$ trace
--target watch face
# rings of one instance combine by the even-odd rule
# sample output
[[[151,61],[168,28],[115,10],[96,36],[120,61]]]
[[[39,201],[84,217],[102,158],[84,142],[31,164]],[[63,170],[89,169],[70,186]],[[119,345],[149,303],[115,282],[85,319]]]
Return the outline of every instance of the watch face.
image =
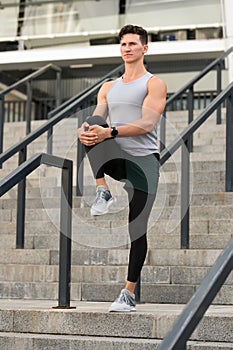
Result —
[[[118,133],[118,130],[114,127],[112,127],[111,135],[114,137],[116,137]]]

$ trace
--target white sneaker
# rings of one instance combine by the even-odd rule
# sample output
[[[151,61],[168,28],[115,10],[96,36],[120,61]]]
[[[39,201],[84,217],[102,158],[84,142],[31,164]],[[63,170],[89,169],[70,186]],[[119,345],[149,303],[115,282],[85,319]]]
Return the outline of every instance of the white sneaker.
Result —
[[[108,213],[110,205],[114,203],[114,199],[111,194],[109,190],[107,190],[102,186],[98,186],[96,190],[96,197],[94,202],[91,207],[91,214],[92,216],[103,215],[107,213]]]
[[[112,304],[109,309],[109,312],[129,312],[136,311],[136,305],[135,296],[132,296],[128,290],[123,288],[119,296]]]

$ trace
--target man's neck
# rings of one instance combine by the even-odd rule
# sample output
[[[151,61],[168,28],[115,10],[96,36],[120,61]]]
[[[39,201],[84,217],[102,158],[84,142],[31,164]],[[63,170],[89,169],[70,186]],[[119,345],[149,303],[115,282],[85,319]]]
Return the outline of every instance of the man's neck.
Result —
[[[123,80],[126,81],[131,81],[139,78],[145,74],[147,72],[145,68],[144,64],[138,65],[134,65],[126,64],[125,67],[125,72],[123,76]]]

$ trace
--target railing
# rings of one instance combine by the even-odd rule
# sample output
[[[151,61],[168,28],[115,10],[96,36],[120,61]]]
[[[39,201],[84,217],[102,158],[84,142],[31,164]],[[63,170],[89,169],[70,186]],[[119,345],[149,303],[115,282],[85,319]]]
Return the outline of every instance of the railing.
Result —
[[[233,132],[233,84],[230,84],[227,88],[218,95],[216,99],[211,102],[203,113],[193,121],[191,121],[189,125],[181,134],[178,139],[171,143],[169,147],[161,152],[161,166],[181,145],[182,149],[182,169],[181,180],[182,184],[181,193],[181,248],[189,248],[189,171],[190,153],[192,149],[191,142],[193,134],[214,111],[219,109],[222,103],[226,100],[226,128],[227,132],[226,137],[226,191],[233,191],[233,140],[232,136]],[[87,89],[82,93],[67,101],[50,113],[50,119],[42,126],[35,131],[26,136],[26,138],[0,155],[0,165],[15,154],[19,152],[19,165],[26,161],[27,146],[45,132],[48,132],[49,139],[52,140],[52,129],[54,125],[81,107],[85,107],[88,99],[95,95],[97,91],[102,85],[104,81],[111,79],[111,75],[116,74],[123,70],[122,65],[91,87]],[[25,183],[19,191],[19,196],[25,196]],[[78,146],[78,160],[82,159],[82,148]],[[77,174],[77,180],[81,181],[77,185],[81,194],[82,180]],[[180,90],[182,93],[187,90],[187,87]],[[52,150],[48,142],[49,154]],[[205,70],[197,76],[203,76]],[[193,92],[193,85],[191,84],[190,90]],[[24,227],[18,229],[24,232]],[[228,50],[224,57],[229,54]],[[190,98],[192,102],[192,94]],[[21,217],[24,218],[21,212]],[[21,220],[22,224],[25,221]]]
[[[8,100],[4,102],[4,124],[7,122],[15,122],[26,121],[26,100]]]
[[[27,148],[33,141],[37,139],[46,132],[48,132],[48,154],[52,154],[52,130],[54,125],[55,125],[78,109],[80,107],[86,104],[86,101],[94,96],[102,85],[104,81],[108,81],[111,77],[111,76],[116,74],[122,70],[122,65],[111,72],[98,82],[85,90],[78,95],[65,102],[54,110],[49,114],[50,119],[43,125],[33,132],[29,134],[21,141],[17,143],[1,154],[0,155],[0,169],[2,164],[13,156],[18,153],[18,164],[20,165],[24,163],[27,159]],[[24,232],[24,221],[23,210],[19,203],[18,213],[20,225],[17,225],[18,236],[23,236]],[[19,185],[19,197],[24,199],[26,190],[26,184],[23,180]],[[81,184],[83,180],[82,176],[78,177],[78,172],[79,170],[77,166],[77,184],[76,189],[79,189],[78,178],[80,178]],[[80,154],[81,151],[77,144],[78,149],[77,154]]]
[[[26,113],[27,111],[26,107],[27,103],[27,101],[25,100],[6,100],[4,103],[5,114],[4,117],[4,123],[9,122],[17,122],[26,121],[27,119]],[[57,103],[55,98],[51,97],[45,97],[47,98],[42,97],[44,98],[35,98],[33,99],[34,107],[34,120],[47,120],[48,116],[49,113],[56,108]]]
[[[233,191],[233,114],[233,83],[231,83],[225,90],[221,92],[195,120],[191,122],[177,138],[170,144],[166,150],[164,149],[161,153],[160,162],[162,166],[175,152],[180,147],[182,148],[181,169],[181,248],[189,249],[189,214],[190,192],[190,172],[189,174],[190,164],[191,140],[194,133],[226,99],[226,166],[225,189],[227,193]]]
[[[205,109],[212,100],[218,95],[216,90],[201,90],[203,91],[198,91],[194,92],[194,96],[193,109],[196,110],[200,110]],[[166,107],[166,112],[171,111],[184,111],[188,110],[188,92],[185,92],[182,94],[175,100],[167,106]],[[168,93],[167,98],[168,101],[173,95],[173,93]]]
[[[188,97],[187,107],[188,111],[188,121],[190,124],[193,120],[194,100],[194,85],[198,82],[212,70],[216,68],[216,76],[217,94],[218,96],[222,89],[222,70],[224,66],[225,60],[233,51],[233,47],[231,47],[218,58],[212,62],[198,74],[192,80],[186,84],[179,90],[168,99],[166,104],[166,108],[163,115],[164,116],[161,121],[160,128],[160,150],[162,151],[166,146],[166,111],[176,100],[181,98],[184,93],[187,93]],[[217,116],[216,120],[217,124],[221,124],[221,105],[219,105],[217,109]],[[192,151],[192,139],[190,139],[190,146]]]
[[[161,350],[187,350],[187,341],[201,320],[204,314],[210,305],[222,286],[232,270],[233,270],[233,237],[220,255],[213,266],[211,268],[199,287],[185,307],[166,336],[161,343],[158,349]]]
[[[71,246],[72,224],[72,188],[73,166],[73,162],[70,160],[42,153],[35,155],[25,162],[0,181],[0,197],[3,195],[13,187],[18,184],[17,215],[16,228],[16,248],[24,249],[24,243],[24,229],[25,211],[25,192],[23,196],[20,190],[23,182],[25,186],[26,177],[28,175],[42,164],[44,164],[60,168],[62,169],[61,194],[60,217],[60,239],[59,262],[59,286],[58,307],[63,308],[70,308],[70,293],[71,271]]]
[[[35,79],[45,73],[52,68],[56,73],[56,106],[60,105],[61,99],[61,68],[51,64],[41,68],[27,76],[21,79],[4,90],[0,92],[0,154],[2,153],[3,149],[4,121],[5,123],[5,96],[12,91],[19,88],[21,86],[26,84],[27,91],[26,112],[26,135],[31,132],[31,123],[32,101],[32,87],[31,83],[33,79]]]
[[[17,153],[19,154],[19,166],[15,170],[0,181],[0,197],[18,183],[17,209],[16,238],[16,248],[24,248],[25,220],[26,179],[26,176],[39,166],[41,163],[62,168],[62,185],[61,198],[60,221],[60,240],[59,263],[59,301],[58,308],[70,308],[70,293],[71,259],[71,220],[72,198],[72,169],[73,163],[69,160],[47,154],[43,154],[35,155],[27,161],[27,146],[47,131],[50,142],[52,138],[52,130],[53,126],[82,106],[86,106],[87,100],[93,97],[97,92],[104,82],[109,80],[124,69],[122,64],[101,79],[101,80],[56,108],[49,114],[49,120],[42,126],[33,132],[28,134],[23,141],[19,142],[0,155],[0,167],[7,160]],[[48,141],[48,149],[52,152],[52,145]]]
[[[48,119],[54,118],[53,117],[58,113],[59,113],[71,105],[72,107],[74,103],[78,101],[78,107],[82,108],[84,111],[88,104],[88,101],[95,96],[95,95],[104,82],[111,80],[111,79],[117,75],[121,74],[124,70],[124,65],[122,64],[107,74],[101,79],[99,80],[94,84],[82,91],[82,92],[66,101],[48,114]],[[53,137],[52,139],[53,131],[53,126],[51,126],[48,131],[47,153],[52,154],[52,149]],[[79,147],[78,152],[80,151],[81,147]],[[83,121],[79,120],[79,124]]]
[[[15,122],[26,121],[26,100],[5,100],[5,122]],[[50,112],[56,108],[56,99],[52,97],[47,97],[35,98],[34,96],[35,113],[34,111],[35,120],[47,120],[49,116]],[[206,108],[209,103],[217,96],[217,91],[198,91],[194,93],[194,110],[198,110]],[[184,111],[188,109],[188,94],[189,93],[185,92],[168,106],[167,111]],[[174,94],[170,93],[167,96],[167,100]]]
[[[190,195],[189,191],[190,181],[189,177],[191,142],[193,134],[207,119],[213,112],[219,108],[224,101],[226,101],[226,165],[225,188],[226,192],[233,191],[233,100],[233,82],[214,99],[200,116],[193,121],[188,126],[175,141],[171,143],[167,150],[163,150],[161,154],[161,165],[165,163],[174,152],[182,146],[181,172],[181,248],[189,248],[189,205]],[[187,341],[202,318],[205,312],[224,283],[233,268],[233,238],[227,246],[217,260],[203,281],[186,306],[181,314],[176,321],[173,326],[159,346],[159,350],[187,350]]]

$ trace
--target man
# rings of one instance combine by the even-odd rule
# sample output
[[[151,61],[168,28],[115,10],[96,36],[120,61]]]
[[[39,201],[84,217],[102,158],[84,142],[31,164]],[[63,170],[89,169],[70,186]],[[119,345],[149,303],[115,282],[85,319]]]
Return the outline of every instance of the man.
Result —
[[[162,80],[148,72],[144,65],[144,55],[148,49],[148,34],[142,27],[131,25],[126,25],[120,31],[119,35],[121,55],[125,65],[124,75],[114,81],[104,83],[98,92],[97,106],[92,116],[86,120],[78,131],[80,142],[85,146],[95,179],[97,188],[95,201],[91,208],[91,215],[102,215],[108,212],[113,200],[105,178],[105,173],[119,181],[124,181],[129,201],[129,215],[128,219],[131,244],[128,269],[128,274],[124,289],[110,307],[109,311],[136,311],[134,290],[146,257],[147,249],[147,223],[155,198],[159,175],[159,154],[157,140],[157,125],[166,103],[166,85]],[[106,122],[107,117],[109,118],[110,126]]]

